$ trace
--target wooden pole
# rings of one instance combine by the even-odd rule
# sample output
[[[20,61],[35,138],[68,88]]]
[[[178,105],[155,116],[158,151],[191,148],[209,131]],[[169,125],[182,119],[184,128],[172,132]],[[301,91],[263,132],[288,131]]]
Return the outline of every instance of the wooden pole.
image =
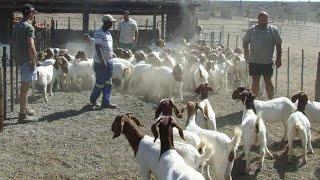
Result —
[[[94,21],[94,31],[96,28],[96,21]]]
[[[318,28],[317,39],[317,46],[319,43],[319,38],[320,28]]]
[[[68,30],[70,30],[70,19],[72,18],[68,17]]]
[[[2,132],[5,117],[4,116],[5,112],[4,114],[3,103],[4,102],[3,95],[3,88],[2,84],[3,86],[2,77],[2,69],[0,65],[0,128],[2,129],[0,129]]]
[[[275,83],[275,94],[277,94],[278,84],[278,68],[276,67],[275,66],[276,70]]]
[[[16,85],[15,88],[16,92],[15,95],[16,93],[15,104],[18,104],[19,102],[19,68],[17,64],[15,64],[16,69],[15,67],[15,69],[16,73],[15,71],[16,79],[16,83],[15,81]]]
[[[10,109],[12,113],[14,109],[14,89],[13,84],[14,86],[13,78],[14,74],[13,76],[13,61],[12,50],[12,46],[10,46]]]
[[[301,91],[303,91],[303,83],[304,69],[304,49],[302,49],[302,55],[301,70]]]
[[[214,43],[215,40],[214,37],[215,39],[214,35],[215,37],[214,32],[215,31],[212,31],[210,36],[211,44],[212,45],[214,45],[215,41]]]
[[[148,19],[146,19],[145,30],[149,29],[148,28]]]
[[[320,51],[318,55],[317,71],[316,79],[315,88],[315,101],[320,102]]]
[[[164,14],[161,14],[161,39],[164,39],[165,34],[164,30],[165,32],[164,23]]]
[[[222,31],[220,31],[219,38],[219,43],[221,44],[222,35]]]
[[[4,119],[6,119],[6,110],[7,100],[7,96],[6,92],[7,88],[6,75],[7,77],[6,71],[7,73],[6,69],[7,69],[6,65],[7,57],[6,50],[6,46],[3,46],[2,64],[3,70],[3,97],[4,95],[3,107]]]
[[[153,16],[153,30],[156,30],[157,26],[156,28],[156,21],[157,15],[155,13]]]
[[[235,48],[239,47],[238,46],[238,41],[239,35],[237,35],[236,40],[236,47]]]
[[[301,31],[301,27],[299,26],[298,41],[299,44],[300,41],[300,37]]]
[[[228,34],[227,39],[227,47],[229,47],[229,42],[230,34]]]
[[[290,56],[289,50],[290,50],[288,46],[287,57],[287,62],[288,60],[287,68],[287,97],[289,97],[290,85],[290,59],[289,54]]]

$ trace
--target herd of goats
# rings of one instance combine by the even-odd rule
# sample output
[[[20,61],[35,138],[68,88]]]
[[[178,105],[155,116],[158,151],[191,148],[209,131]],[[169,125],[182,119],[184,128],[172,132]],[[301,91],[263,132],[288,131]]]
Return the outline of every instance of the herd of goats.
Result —
[[[288,162],[292,162],[293,152],[293,138],[300,138],[302,142],[303,162],[307,164],[307,153],[312,153],[310,123],[320,122],[320,102],[310,101],[306,92],[299,92],[290,99],[286,97],[281,97],[266,101],[258,100],[250,89],[240,86],[233,91],[231,99],[240,100],[243,104],[243,112],[241,124],[235,128],[232,139],[225,134],[217,131],[215,112],[208,98],[208,93],[227,89],[229,79],[234,78],[244,85],[246,78],[246,63],[240,47],[234,50],[218,45],[189,45],[183,40],[176,41],[172,49],[162,40],[158,40],[155,46],[144,51],[140,50],[133,53],[131,51],[118,48],[114,50],[113,65],[113,84],[133,95],[141,95],[159,102],[155,113],[154,122],[151,128],[154,137],[146,135],[138,128],[144,125],[132,114],[117,115],[112,124],[113,139],[124,134],[133,150],[136,161],[140,167],[143,179],[148,179],[152,176],[160,180],[183,179],[190,179],[195,180],[212,179],[209,167],[213,168],[215,178],[220,180],[225,179],[232,179],[231,173],[239,144],[242,138],[244,144],[243,148],[246,162],[246,172],[250,173],[250,150],[252,146],[259,146],[260,155],[259,166],[263,166],[265,155],[273,157],[267,146],[266,130],[265,122],[283,123],[283,136],[282,141],[287,141],[287,146],[284,152],[289,154]],[[38,79],[36,83],[42,88],[46,102],[47,100],[47,85],[51,95],[54,81],[61,90],[73,85],[81,89],[84,84],[94,85],[95,79],[93,68],[93,59],[87,58],[84,51],[78,51],[75,56],[70,55],[66,49],[54,49],[48,48],[46,52],[39,52]],[[200,95],[200,101],[188,101],[181,110],[173,102],[173,96],[178,96],[182,101],[184,92],[193,92]],[[183,130],[173,116],[173,111],[177,118],[182,118],[185,111],[187,115],[187,127]]]

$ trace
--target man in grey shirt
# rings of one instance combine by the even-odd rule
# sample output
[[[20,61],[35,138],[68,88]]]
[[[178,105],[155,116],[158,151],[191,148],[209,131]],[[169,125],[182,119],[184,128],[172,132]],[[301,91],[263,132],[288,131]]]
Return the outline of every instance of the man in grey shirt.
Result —
[[[282,41],[276,27],[268,24],[268,16],[267,12],[263,11],[258,14],[258,24],[251,27],[249,29],[246,33],[243,38],[243,45],[245,58],[249,65],[249,75],[252,76],[252,92],[257,96],[259,92],[259,87],[260,77],[263,76],[266,88],[268,99],[272,99],[274,94],[274,87],[271,79],[273,72],[273,59],[274,46],[276,46],[277,54],[275,64],[278,69],[282,64],[281,59],[281,55],[282,51],[281,46]],[[249,48],[249,43],[250,45],[250,51]]]

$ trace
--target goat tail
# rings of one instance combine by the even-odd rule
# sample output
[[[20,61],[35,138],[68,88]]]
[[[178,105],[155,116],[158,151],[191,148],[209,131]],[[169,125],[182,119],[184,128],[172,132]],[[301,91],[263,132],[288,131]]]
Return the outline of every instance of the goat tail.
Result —
[[[234,149],[237,150],[238,146],[239,146],[242,134],[242,132],[241,128],[240,128],[237,126],[234,131],[234,135],[231,141],[230,145],[230,149]]]
[[[198,67],[199,72],[201,80],[203,77],[202,71],[200,67]]]
[[[298,133],[303,130],[304,127],[303,126],[301,122],[299,121],[297,122],[296,122],[294,126],[295,128]]]
[[[263,120],[262,120],[261,116],[261,112],[259,112],[257,116],[256,121],[254,126],[255,128],[255,132],[258,133],[259,133],[260,129],[260,125]]]
[[[215,152],[214,149],[214,145],[208,141],[208,140],[204,135],[200,136],[200,137],[201,140],[199,145],[198,148],[199,155],[200,153],[202,157],[203,155],[203,160],[206,161],[208,161],[214,153]]]
[[[236,151],[240,143],[241,138],[242,134],[242,130],[238,127],[236,127],[234,131],[234,135],[230,143],[229,144],[229,152],[230,150],[228,158],[229,162],[230,162],[236,159]]]

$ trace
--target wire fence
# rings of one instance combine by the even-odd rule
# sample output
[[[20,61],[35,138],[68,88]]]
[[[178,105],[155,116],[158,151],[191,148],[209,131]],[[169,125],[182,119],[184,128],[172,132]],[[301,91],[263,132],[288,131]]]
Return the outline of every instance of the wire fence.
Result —
[[[281,24],[276,23],[272,25],[275,25],[278,29],[279,33],[283,41],[294,43],[302,45],[304,44],[309,45],[319,45],[320,41],[320,26],[303,25]],[[202,32],[204,40],[210,41],[210,36],[214,31],[214,34],[219,34],[221,31],[221,38],[220,42],[225,45],[227,42],[228,33],[229,35],[229,44],[234,45],[239,43],[242,39],[244,35],[248,28],[248,22],[244,22],[242,23],[232,24],[228,23],[224,24],[214,23],[200,23],[203,28],[203,32]],[[238,37],[238,43],[236,42]]]

